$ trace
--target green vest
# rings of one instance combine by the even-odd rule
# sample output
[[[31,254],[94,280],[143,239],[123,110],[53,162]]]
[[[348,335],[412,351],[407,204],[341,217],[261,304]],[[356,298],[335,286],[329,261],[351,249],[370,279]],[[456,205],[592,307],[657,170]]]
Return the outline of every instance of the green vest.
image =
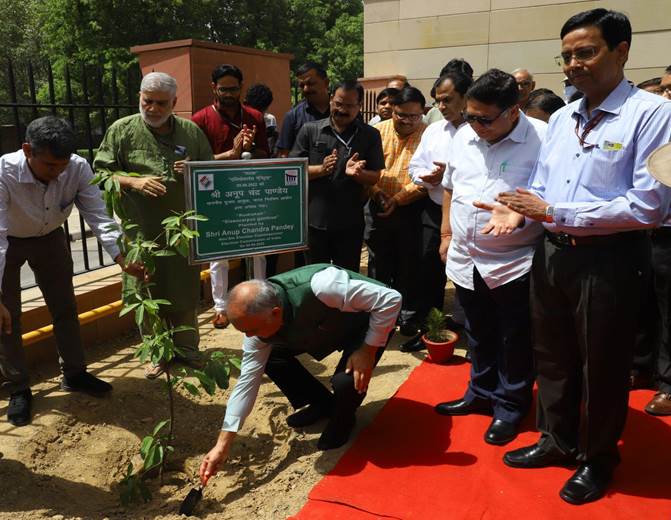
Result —
[[[268,279],[276,288],[282,301],[283,313],[283,326],[272,338],[263,338],[266,342],[287,348],[296,354],[307,353],[319,361],[336,350],[357,347],[363,343],[368,328],[369,312],[345,312],[326,306],[313,293],[310,283],[313,275],[333,265],[329,264],[313,264],[272,277]],[[353,271],[342,269],[348,273],[350,279],[361,280],[378,285],[384,285]]]

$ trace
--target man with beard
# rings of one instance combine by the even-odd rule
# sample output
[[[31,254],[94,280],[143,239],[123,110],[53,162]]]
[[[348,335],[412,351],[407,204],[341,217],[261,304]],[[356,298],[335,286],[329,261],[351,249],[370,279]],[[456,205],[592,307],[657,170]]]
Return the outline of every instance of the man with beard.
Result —
[[[214,98],[214,102],[193,115],[192,120],[203,130],[209,141],[213,151],[215,160],[239,160],[243,152],[250,152],[254,158],[266,158],[270,155],[263,116],[261,112],[240,103],[240,99],[243,77],[241,70],[234,65],[222,64],[212,72],[212,81],[211,86]],[[229,263],[227,259],[210,263],[211,283],[215,312],[212,322],[215,328],[226,328],[229,323],[226,315],[225,298],[228,291],[228,279]],[[265,256],[253,257],[255,278],[264,278],[266,265]]]
[[[408,173],[408,165],[419,143],[426,126],[422,121],[425,98],[416,87],[405,87],[392,97],[392,118],[375,125],[381,136],[385,165],[378,182],[370,188],[370,200],[366,208],[366,228],[365,237],[369,252],[368,271],[369,276],[391,286],[400,292],[403,298],[403,306],[400,317],[401,333],[411,335],[418,329],[412,322],[416,310],[421,244],[421,223],[420,216],[427,193],[427,189],[414,184]]]
[[[306,124],[301,128],[291,153],[291,157],[308,157],[309,165],[308,253],[310,263],[331,263],[355,271],[359,269],[364,226],[363,207],[365,200],[365,187],[376,183],[385,164],[379,131],[358,119],[363,97],[363,87],[355,81],[349,80],[338,85],[330,102],[332,116],[323,120]]]
[[[287,157],[293,147],[300,130],[305,123],[325,119],[330,116],[329,91],[329,82],[327,74],[322,66],[312,61],[308,61],[299,67],[296,73],[299,89],[304,99],[289,111],[284,118],[277,146],[279,157]]]
[[[132,173],[133,175],[115,175],[124,192],[121,201],[126,218],[138,225],[132,232],[131,240],[138,231],[148,240],[162,240],[163,227],[162,220],[186,209],[183,174],[184,160],[203,161],[212,159],[212,152],[206,137],[195,123],[173,115],[177,86],[175,79],[165,73],[153,72],[146,75],[141,82],[139,107],[140,113],[117,120],[107,130],[93,164],[95,171]],[[161,315],[171,327],[186,326],[193,328],[175,334],[173,338],[176,346],[183,352],[185,361],[195,361],[198,357],[197,309],[200,295],[199,266],[189,266],[186,258],[176,255],[156,258],[156,269],[153,278],[152,297],[170,300],[171,306],[161,306]],[[152,380],[164,372],[165,366],[149,366],[144,373]],[[135,281],[134,277],[123,276],[124,294],[132,292]]]

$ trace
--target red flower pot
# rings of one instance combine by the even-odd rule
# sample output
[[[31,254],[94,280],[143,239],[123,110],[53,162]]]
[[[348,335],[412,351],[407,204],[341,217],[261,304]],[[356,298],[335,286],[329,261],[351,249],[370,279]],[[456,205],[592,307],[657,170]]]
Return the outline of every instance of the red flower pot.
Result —
[[[446,330],[447,340],[443,342],[435,342],[430,340],[424,335],[422,336],[422,340],[426,347],[429,353],[428,357],[431,362],[439,364],[444,363],[452,357],[455,345],[459,338],[458,334],[452,331]]]

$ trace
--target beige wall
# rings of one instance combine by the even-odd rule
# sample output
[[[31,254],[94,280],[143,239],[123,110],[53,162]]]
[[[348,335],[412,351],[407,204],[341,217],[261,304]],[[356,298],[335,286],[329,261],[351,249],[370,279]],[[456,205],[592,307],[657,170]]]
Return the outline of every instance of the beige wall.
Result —
[[[578,12],[598,7],[620,10],[628,15],[632,23],[634,34],[626,75],[635,83],[659,75],[671,61],[671,0],[364,0],[364,76],[371,77],[404,74],[428,95],[432,83],[444,64],[452,58],[464,58],[472,65],[477,75],[493,67],[508,71],[521,67],[533,72],[538,87],[550,88],[560,93],[563,74],[553,58],[559,53],[559,31],[564,22]]]

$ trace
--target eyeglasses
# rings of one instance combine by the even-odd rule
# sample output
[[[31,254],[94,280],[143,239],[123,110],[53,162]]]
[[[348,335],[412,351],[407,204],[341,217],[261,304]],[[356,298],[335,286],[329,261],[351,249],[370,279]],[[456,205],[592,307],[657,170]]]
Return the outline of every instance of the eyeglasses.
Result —
[[[233,94],[240,91],[240,87],[239,86],[235,87],[225,87],[221,86],[216,88],[217,92],[222,93],[220,94],[228,93]]]
[[[488,118],[480,116],[469,114],[464,110],[461,114],[463,119],[470,124],[476,122],[483,126],[490,126],[501,117],[511,109],[511,107],[509,107],[500,112],[495,118]]]
[[[588,61],[592,59],[597,55],[599,51],[599,47],[587,47],[578,49],[573,52],[563,52],[559,55],[554,58],[558,66],[569,65],[573,59],[581,63]]]
[[[532,81],[530,80],[525,80],[517,82],[518,87],[525,88],[529,87],[532,85]]]
[[[343,103],[339,101],[333,100],[331,101],[334,107],[339,110],[344,108],[348,110],[352,110],[357,108],[360,106],[357,102],[356,104],[352,103]]]
[[[412,122],[416,122],[417,121],[421,118],[423,114],[414,114],[404,113],[393,111],[393,115],[399,119],[403,120],[407,120]]]

